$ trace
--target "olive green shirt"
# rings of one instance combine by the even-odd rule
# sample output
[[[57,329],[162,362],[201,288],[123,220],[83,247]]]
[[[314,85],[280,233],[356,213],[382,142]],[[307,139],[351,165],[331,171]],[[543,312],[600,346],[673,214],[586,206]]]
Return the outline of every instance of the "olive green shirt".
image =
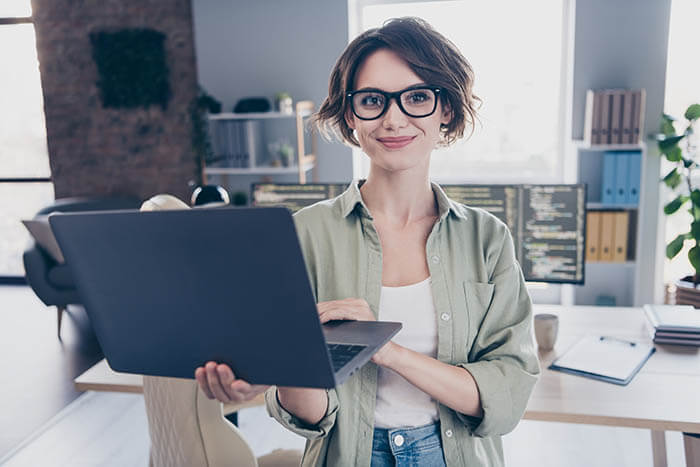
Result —
[[[448,466],[498,466],[504,463],[501,436],[513,430],[521,418],[540,370],[532,333],[532,306],[516,256],[510,232],[504,223],[485,211],[460,204],[449,199],[438,185],[432,183],[440,214],[426,242],[426,253],[438,323],[438,360],[462,367],[471,373],[478,387],[484,414],[482,418],[469,417],[439,403],[439,417],[444,455]],[[364,298],[377,316],[382,280],[382,251],[373,220],[361,197],[359,185],[355,180],[343,194],[300,210],[293,216],[316,302],[355,298]],[[307,439],[302,466],[370,466],[378,367],[370,361],[341,385],[328,391],[329,402],[326,414],[318,424],[310,426],[282,408],[273,387],[266,392],[266,403],[269,414],[290,430]]]

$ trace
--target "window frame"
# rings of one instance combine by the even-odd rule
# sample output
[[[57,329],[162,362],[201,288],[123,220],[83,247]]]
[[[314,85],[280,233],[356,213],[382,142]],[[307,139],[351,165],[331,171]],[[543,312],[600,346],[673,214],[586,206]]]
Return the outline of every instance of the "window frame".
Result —
[[[18,183],[53,183],[52,177],[0,177],[0,184],[9,183],[15,184]],[[10,26],[21,24],[34,24],[33,16],[27,17],[0,17],[0,27],[6,26]],[[26,276],[20,276],[0,275],[0,285],[20,285],[27,284]]]

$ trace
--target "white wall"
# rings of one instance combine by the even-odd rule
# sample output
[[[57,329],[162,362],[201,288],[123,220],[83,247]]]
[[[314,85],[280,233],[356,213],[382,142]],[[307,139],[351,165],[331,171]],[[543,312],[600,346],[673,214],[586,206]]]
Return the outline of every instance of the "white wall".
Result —
[[[578,0],[576,4],[573,93],[572,135],[574,139],[582,139],[586,89],[601,88],[645,88],[647,93],[645,127],[645,136],[656,132],[663,109],[671,0]],[[637,284],[642,303],[659,302],[661,291],[661,274],[663,266],[662,250],[659,246],[664,218],[660,216],[659,195],[660,159],[653,140],[649,145],[645,171],[642,182],[641,204],[645,208],[641,211],[638,228],[643,232],[638,249]]]
[[[225,112],[230,110],[241,97],[264,96],[273,102],[274,94],[281,91],[289,92],[295,100],[312,99],[318,107],[327,94],[330,72],[336,60],[348,42],[347,3],[342,0],[193,0],[193,11],[199,83],[211,94],[223,103]],[[350,149],[338,143],[327,143],[319,138],[319,177],[321,182],[342,182],[352,179],[352,158]],[[230,177],[231,182],[243,187],[260,177]],[[294,177],[276,179],[293,183]]]

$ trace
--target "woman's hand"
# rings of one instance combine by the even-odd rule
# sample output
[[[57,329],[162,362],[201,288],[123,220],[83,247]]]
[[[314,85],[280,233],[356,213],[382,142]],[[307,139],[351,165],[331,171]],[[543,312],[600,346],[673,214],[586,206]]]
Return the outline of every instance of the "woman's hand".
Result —
[[[377,321],[369,305],[364,299],[354,298],[321,302],[317,304],[317,308],[320,320],[322,324],[332,320],[347,320],[370,321]],[[373,355],[372,360],[375,364],[388,367],[395,357],[400,347],[391,341],[386,344],[377,352]]]
[[[370,321],[377,321],[368,304],[364,299],[352,298],[322,302],[317,304],[317,308],[319,315],[322,324],[332,320],[347,320]]]
[[[236,379],[230,367],[225,364],[218,364],[215,362],[207,362],[204,367],[198,367],[195,371],[195,378],[204,394],[210,399],[216,399],[221,402],[226,403],[240,403],[248,401],[254,398],[259,394],[265,391],[269,386],[265,385],[252,385],[241,379]]]

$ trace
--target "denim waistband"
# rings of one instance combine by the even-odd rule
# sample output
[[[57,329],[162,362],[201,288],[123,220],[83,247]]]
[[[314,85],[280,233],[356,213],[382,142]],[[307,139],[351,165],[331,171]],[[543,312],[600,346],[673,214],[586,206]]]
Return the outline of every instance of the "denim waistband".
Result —
[[[397,454],[403,451],[412,450],[418,448],[440,446],[440,425],[439,422],[417,427],[388,429],[380,428],[374,428],[373,450],[378,451],[388,451]]]

